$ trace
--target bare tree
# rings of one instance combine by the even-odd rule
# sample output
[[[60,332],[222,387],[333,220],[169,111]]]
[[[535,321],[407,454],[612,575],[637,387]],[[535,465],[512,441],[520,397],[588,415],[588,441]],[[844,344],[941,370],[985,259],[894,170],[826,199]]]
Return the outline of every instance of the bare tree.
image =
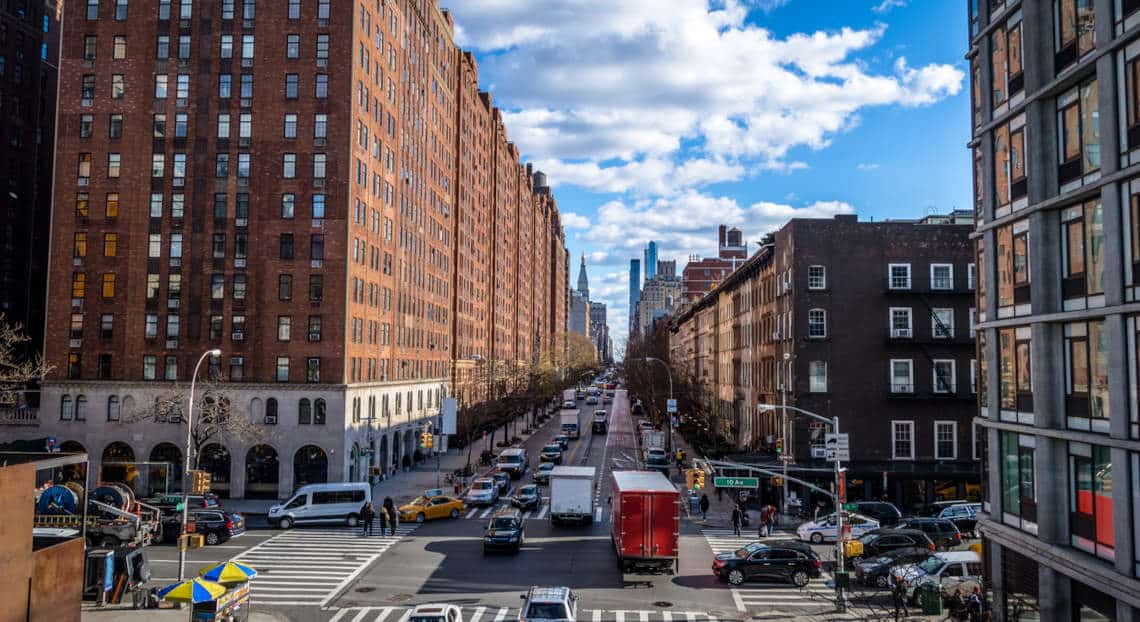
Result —
[[[190,438],[193,451],[188,469],[196,469],[202,449],[211,442],[221,438],[235,439],[242,442],[253,443],[265,440],[268,436],[265,427],[252,420],[250,415],[235,405],[228,386],[216,379],[208,379],[197,383]],[[174,385],[156,397],[153,402],[124,415],[122,421],[127,424],[146,422],[168,423],[185,420],[188,388],[178,385]]]
[[[52,370],[51,366],[47,365],[38,353],[26,354],[31,339],[25,334],[23,326],[17,323],[9,323],[0,313],[0,404],[7,406],[21,406],[20,393],[41,380]]]

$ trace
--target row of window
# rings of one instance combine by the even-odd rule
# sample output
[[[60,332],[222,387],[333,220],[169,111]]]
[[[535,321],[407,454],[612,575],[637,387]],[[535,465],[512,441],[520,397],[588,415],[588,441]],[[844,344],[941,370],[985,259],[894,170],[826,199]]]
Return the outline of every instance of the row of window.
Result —
[[[190,74],[175,74],[175,89],[176,107],[183,108],[188,104],[191,85]],[[95,74],[86,74],[81,77],[81,107],[93,107],[97,83]],[[239,74],[237,94],[244,102],[252,99],[254,95],[254,75],[249,73]],[[217,94],[218,99],[231,99],[234,95],[234,82],[232,73],[222,73],[218,75]],[[170,94],[170,77],[166,74],[155,74],[153,96],[158,100],[166,100]],[[286,73],[284,81],[284,97],[290,100],[299,98],[300,75],[296,73]],[[314,73],[313,78],[314,98],[319,99],[327,99],[329,90],[329,75],[324,73]],[[112,74],[110,95],[113,100],[125,99],[126,79],[124,74]],[[158,118],[166,115],[155,114],[154,133],[156,138],[166,138],[166,132],[159,130]],[[389,115],[390,126],[394,126],[394,118]],[[163,118],[162,128],[165,128],[165,118]],[[377,103],[376,108],[378,113],[381,109]],[[243,102],[243,107],[249,106]]]
[[[100,19],[101,5],[111,4],[113,8],[110,16],[116,21],[126,21],[129,16],[129,0],[86,0],[85,19],[91,22]],[[155,15],[159,21],[167,21],[172,19],[189,20],[194,17],[194,0],[177,0],[178,8],[176,12],[172,11],[175,0],[158,0]],[[220,19],[225,20],[233,20],[237,14],[236,7],[239,0],[219,0]],[[328,22],[331,10],[331,0],[313,0],[317,8],[315,17],[322,22]],[[241,0],[241,19],[245,21],[253,21],[256,15],[256,0]],[[289,20],[297,20],[301,19],[302,0],[287,0],[287,14]]]
[[[916,422],[912,420],[892,420],[891,425],[891,444],[892,460],[916,460]],[[934,441],[933,452],[936,460],[955,460],[959,459],[958,442],[958,423],[954,421],[934,421]],[[972,459],[978,460],[978,447],[975,439]]]

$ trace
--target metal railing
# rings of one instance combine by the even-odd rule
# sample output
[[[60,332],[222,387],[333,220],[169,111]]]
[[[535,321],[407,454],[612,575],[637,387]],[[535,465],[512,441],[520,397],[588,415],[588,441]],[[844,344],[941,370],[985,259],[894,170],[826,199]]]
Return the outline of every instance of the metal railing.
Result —
[[[39,426],[38,409],[25,407],[8,407],[4,408],[0,408],[0,426],[27,426],[32,427]]]

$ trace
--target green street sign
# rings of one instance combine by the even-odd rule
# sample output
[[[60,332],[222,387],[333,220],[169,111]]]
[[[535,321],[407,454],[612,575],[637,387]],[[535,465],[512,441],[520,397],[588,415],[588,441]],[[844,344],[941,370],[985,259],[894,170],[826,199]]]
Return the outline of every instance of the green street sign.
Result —
[[[855,512],[859,509],[856,503],[846,503],[842,505],[844,511]]]
[[[757,488],[759,485],[759,478],[753,477],[714,477],[714,485],[719,488]]]

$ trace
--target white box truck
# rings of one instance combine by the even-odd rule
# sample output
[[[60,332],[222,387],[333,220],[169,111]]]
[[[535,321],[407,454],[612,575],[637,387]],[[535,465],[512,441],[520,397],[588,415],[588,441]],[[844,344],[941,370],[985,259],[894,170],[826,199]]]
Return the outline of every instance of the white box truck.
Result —
[[[576,393],[574,389],[566,389],[563,393],[563,397],[562,408],[574,408],[576,405]]]
[[[580,412],[578,409],[564,409],[560,411],[560,428],[562,433],[572,439],[578,439],[580,436],[580,424],[579,420]]]
[[[570,466],[555,466],[550,475],[550,519],[553,524],[572,522],[588,524],[594,520],[594,480],[596,472],[595,467]]]

